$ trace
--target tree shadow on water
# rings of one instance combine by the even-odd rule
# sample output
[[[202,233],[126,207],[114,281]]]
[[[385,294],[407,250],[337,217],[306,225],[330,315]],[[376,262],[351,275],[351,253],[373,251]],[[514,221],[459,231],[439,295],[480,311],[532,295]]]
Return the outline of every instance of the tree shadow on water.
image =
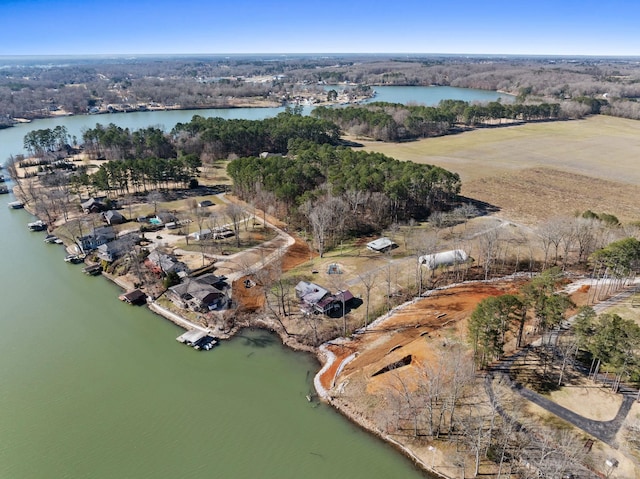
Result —
[[[243,341],[243,345],[256,348],[264,348],[272,345],[276,343],[276,340],[273,335],[266,333],[260,333],[255,335],[249,336],[242,335],[238,335],[238,338],[241,338]]]

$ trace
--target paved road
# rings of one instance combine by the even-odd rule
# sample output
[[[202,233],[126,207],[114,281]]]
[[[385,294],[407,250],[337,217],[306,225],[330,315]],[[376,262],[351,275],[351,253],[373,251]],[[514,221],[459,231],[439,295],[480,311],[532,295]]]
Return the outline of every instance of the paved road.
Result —
[[[607,444],[615,447],[615,437],[625,420],[638,394],[635,390],[627,388],[621,388],[619,393],[623,395],[623,401],[614,419],[607,421],[598,421],[589,419],[557,404],[545,397],[511,380],[508,374],[516,359],[523,355],[527,350],[525,349],[502,361],[490,370],[485,380],[485,388],[489,396],[493,401],[494,395],[492,385],[492,378],[498,376],[502,377],[511,388],[523,397]],[[594,307],[597,312],[601,312],[612,306],[626,299],[635,292],[635,283],[626,290],[599,304]],[[539,346],[541,340],[537,340],[531,347]],[[574,316],[567,321],[572,324]],[[500,409],[501,414],[507,413]],[[581,370],[582,374],[586,372]]]
[[[630,392],[624,393],[622,404],[613,420],[607,421],[598,421],[586,418],[580,415],[517,383],[512,382],[505,373],[499,372],[498,375],[501,375],[510,386],[524,398],[545,409],[553,414],[577,427],[605,443],[615,447],[615,437],[627,416],[631,407],[635,400],[635,395]],[[488,380],[486,384],[490,385],[492,375],[488,375]],[[490,396],[493,397],[492,389]]]

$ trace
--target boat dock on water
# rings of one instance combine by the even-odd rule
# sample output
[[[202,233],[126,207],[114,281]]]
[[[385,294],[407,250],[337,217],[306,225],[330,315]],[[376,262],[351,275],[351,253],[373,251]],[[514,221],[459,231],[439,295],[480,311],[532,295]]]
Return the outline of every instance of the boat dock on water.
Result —
[[[209,335],[209,330],[193,329],[184,333],[176,338],[177,341],[190,346],[198,350],[210,350],[218,343],[217,339]]]
[[[121,295],[119,297],[120,300],[132,305],[141,305],[146,303],[147,299],[147,295],[142,291],[138,289],[129,292]]]
[[[83,270],[84,273],[91,276],[96,276],[102,273],[102,266],[99,264],[93,264],[95,265],[86,266]]]
[[[74,264],[78,264],[84,261],[84,255],[70,254],[66,256],[65,255],[64,261],[70,263]]]
[[[43,241],[48,244],[62,244],[62,242],[57,236],[50,234],[48,234]]]
[[[42,220],[38,220],[34,222],[32,222],[27,224],[27,227],[32,231],[43,231],[47,228],[47,224],[43,221]]]

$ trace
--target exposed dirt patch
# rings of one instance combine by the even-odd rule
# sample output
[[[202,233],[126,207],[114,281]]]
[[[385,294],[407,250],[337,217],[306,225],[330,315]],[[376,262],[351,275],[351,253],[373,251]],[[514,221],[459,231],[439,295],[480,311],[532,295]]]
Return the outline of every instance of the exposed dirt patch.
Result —
[[[262,287],[254,282],[253,281],[251,276],[245,276],[237,280],[232,283],[233,298],[238,306],[238,311],[245,313],[249,313],[257,311],[263,308],[265,301],[264,291]]]
[[[385,387],[386,381],[384,374],[372,377],[373,373],[409,355],[413,358],[410,365],[401,370],[410,371],[414,365],[423,364],[432,360],[437,348],[463,340],[468,317],[479,302],[486,297],[515,292],[519,284],[514,282],[466,284],[435,292],[430,296],[402,308],[386,319],[370,326],[365,333],[355,336],[354,340],[344,346],[350,351],[345,357],[351,354],[351,350],[358,350],[358,356],[343,368],[336,383],[356,374],[365,378],[367,393],[373,393]],[[322,378],[323,384],[330,384],[335,372],[328,370]],[[412,374],[402,374],[408,378]]]
[[[306,242],[302,239],[294,235],[295,243],[289,247],[282,261],[282,269],[284,273],[308,261],[317,255],[315,252],[311,252]]]

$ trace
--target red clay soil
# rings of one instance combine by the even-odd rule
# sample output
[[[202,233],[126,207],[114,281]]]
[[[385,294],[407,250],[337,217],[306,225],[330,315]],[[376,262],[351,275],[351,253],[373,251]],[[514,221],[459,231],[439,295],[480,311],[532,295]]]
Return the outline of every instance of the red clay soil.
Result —
[[[403,308],[381,323],[371,327],[365,333],[357,335],[348,345],[349,350],[344,357],[358,350],[358,356],[346,366],[340,375],[342,379],[361,370],[369,378],[370,386],[375,389],[376,378],[371,377],[373,373],[408,355],[412,355],[412,363],[426,363],[433,359],[433,355],[437,346],[444,345],[449,341],[459,341],[465,337],[467,320],[478,303],[486,297],[515,292],[521,284],[513,282],[497,283],[471,283],[436,292],[430,296]],[[324,385],[330,385],[336,369],[327,371],[321,379]]]
[[[234,301],[237,303],[239,311],[246,312],[254,312],[260,310],[264,305],[265,298],[262,287],[258,285],[254,285],[249,288],[245,287],[245,280],[251,280],[251,276],[245,276],[233,282],[232,287]]]
[[[311,251],[306,242],[297,236],[292,235],[296,242],[290,247],[288,249],[283,258],[282,270],[285,272],[290,270],[318,255],[316,253]]]
[[[328,369],[324,371],[320,378],[320,384],[328,391],[333,385],[333,380],[341,363],[356,350],[351,346],[333,345],[329,345],[327,349],[331,351],[335,356],[335,360]]]
[[[254,279],[250,276],[244,276],[234,282],[232,286],[233,298],[238,305],[240,310],[246,312],[254,312],[263,308],[265,303],[264,293],[262,287],[258,285],[246,288],[244,282],[248,279]],[[309,260],[316,254],[310,251],[306,242],[294,235],[295,243],[289,247],[282,259],[282,271],[285,272]]]

